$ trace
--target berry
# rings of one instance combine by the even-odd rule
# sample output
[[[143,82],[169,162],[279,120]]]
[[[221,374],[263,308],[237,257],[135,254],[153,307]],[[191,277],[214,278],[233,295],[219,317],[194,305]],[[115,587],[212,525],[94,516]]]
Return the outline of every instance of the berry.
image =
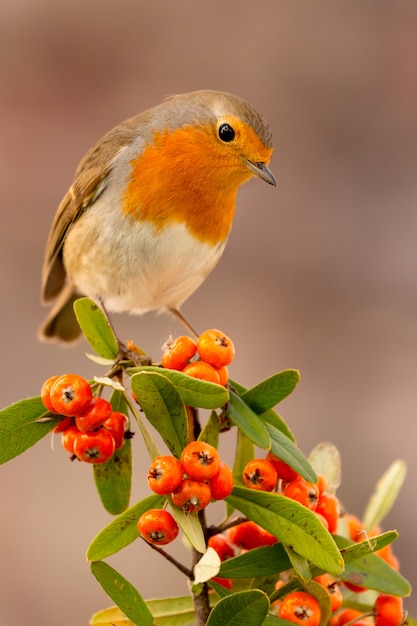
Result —
[[[251,489],[267,491],[272,491],[276,488],[278,480],[277,472],[273,464],[265,459],[254,459],[247,464],[243,472],[243,480],[245,485]]]
[[[188,362],[195,354],[197,350],[196,342],[191,337],[185,336],[181,336],[172,341],[168,341],[164,348],[165,350],[161,362],[162,366],[168,369],[181,370],[185,367]]]
[[[341,607],[343,599],[343,595],[337,582],[331,575],[326,573],[319,576],[315,578],[318,583],[325,588],[329,595],[331,604],[332,613],[336,611]]]
[[[73,374],[66,374],[59,377],[52,385],[50,392],[50,401],[55,411],[60,414],[66,416],[74,416],[82,414],[90,404],[92,399],[92,392],[91,387],[88,381],[80,376]]]
[[[249,550],[266,545],[272,545],[277,542],[277,538],[273,535],[251,520],[249,520],[230,528],[227,534],[230,541],[237,546],[244,549]]]
[[[318,626],[321,619],[321,613],[319,604],[316,598],[305,592],[301,591],[296,591],[284,597],[278,609],[278,613],[279,617],[300,625],[303,626]]]
[[[75,419],[76,424],[79,430],[83,432],[88,432],[99,428],[110,416],[112,412],[112,405],[106,400],[97,396],[97,398],[93,398],[86,410],[76,416]]]
[[[404,619],[403,602],[401,597],[385,594],[380,594],[377,598],[374,605],[374,622],[375,626],[399,626],[403,623]]]
[[[74,417],[66,416],[61,419],[58,423],[53,430],[53,434],[58,434],[63,432],[70,426],[74,423],[73,418]]]
[[[298,477],[298,473],[282,460],[275,455],[269,451],[267,454],[266,459],[272,463],[277,471],[278,477],[280,479],[285,483],[287,483],[294,479]]]
[[[209,486],[205,483],[192,480],[188,478],[184,478],[174,492],[172,494],[172,501],[174,505],[184,509],[186,513],[198,511],[206,507],[209,503],[211,498],[211,494]]]
[[[220,377],[216,369],[211,365],[203,361],[196,361],[186,365],[183,369],[182,372],[194,378],[218,384],[220,384]]]
[[[167,456],[159,456],[154,459],[149,467],[147,479],[150,489],[155,493],[162,495],[167,495],[176,489],[182,480],[183,474],[183,470],[180,462],[173,456],[165,455]]]
[[[103,428],[100,428],[99,430],[86,433],[79,431],[79,432],[74,441],[74,453],[80,460],[88,463],[97,464],[103,463],[109,460],[112,456],[115,450],[115,442],[110,432]]]
[[[322,515],[327,521],[328,525],[328,529],[330,533],[335,533],[337,530],[339,518],[339,501],[337,497],[331,494],[320,493],[318,503],[315,512]]]
[[[171,542],[178,536],[179,530],[177,523],[169,511],[162,509],[150,509],[141,515],[137,523],[139,534],[149,543],[159,545],[165,545]]]
[[[119,450],[123,445],[127,436],[129,428],[129,418],[124,414],[113,410],[110,416],[103,424],[103,427],[111,433],[114,439],[115,443],[115,451]],[[130,435],[133,436],[132,432]]]
[[[284,495],[299,502],[314,512],[317,508],[319,497],[319,489],[317,485],[306,481],[301,477],[298,477],[287,484],[284,489]]]
[[[202,360],[218,368],[229,365],[232,361],[235,355],[235,351],[233,343],[230,338],[225,335],[219,330],[215,329],[210,329],[201,334],[197,341],[197,350]]]
[[[198,481],[203,481],[210,480],[219,471],[219,457],[217,449],[211,445],[203,441],[193,441],[186,446],[181,453],[180,460],[184,472],[192,479]]]
[[[50,397],[50,393],[52,386],[59,377],[60,376],[52,376],[45,381],[42,386],[40,395],[42,401],[44,405],[48,411],[55,414],[58,413],[53,406]]]
[[[221,561],[227,560],[227,558],[235,557],[235,551],[232,545],[228,539],[225,535],[221,533],[217,533],[209,538],[207,543],[208,547],[212,547],[216,551],[219,556]]]
[[[210,479],[209,484],[210,489],[211,493],[211,497],[216,500],[221,500],[227,497],[232,492],[234,483],[233,475],[232,471],[228,465],[222,461],[219,461],[219,465],[217,473]]]
[[[63,431],[61,437],[61,441],[62,445],[66,451],[70,453],[70,455],[74,455],[74,445],[75,439],[79,434],[80,432],[74,423],[73,423]]]

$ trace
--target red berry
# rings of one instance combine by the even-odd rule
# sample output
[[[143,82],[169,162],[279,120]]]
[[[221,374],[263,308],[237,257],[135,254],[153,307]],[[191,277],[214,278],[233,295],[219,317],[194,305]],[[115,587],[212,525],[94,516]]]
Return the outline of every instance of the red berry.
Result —
[[[151,509],[142,514],[137,523],[138,530],[141,536],[149,543],[159,545],[166,545],[175,539],[179,532],[179,528],[171,513],[164,509]]]
[[[180,462],[173,456],[165,455],[167,456],[159,456],[154,459],[151,464],[148,471],[148,484],[151,490],[160,495],[166,495],[172,492],[177,488],[181,481],[183,476],[183,470]]]
[[[75,437],[74,446],[74,453],[80,460],[88,463],[97,464],[103,463],[109,460],[112,456],[115,450],[115,442],[110,432],[103,428],[100,428],[99,430],[86,433],[79,431],[79,434]]]
[[[87,432],[94,430],[101,426],[111,415],[112,411],[112,406],[108,401],[100,397],[92,399],[86,410],[76,416],[75,419],[76,424],[80,431]]]
[[[92,399],[92,392],[91,387],[88,381],[80,376],[73,374],[66,374],[59,377],[52,385],[50,392],[50,400],[55,412],[65,416],[76,416],[82,414],[90,404]]]

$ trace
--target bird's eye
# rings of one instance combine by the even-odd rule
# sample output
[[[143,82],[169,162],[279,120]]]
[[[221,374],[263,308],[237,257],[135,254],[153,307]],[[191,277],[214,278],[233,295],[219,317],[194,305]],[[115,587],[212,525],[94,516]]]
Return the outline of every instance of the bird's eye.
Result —
[[[230,124],[226,123],[222,123],[219,128],[218,130],[219,138],[224,142],[232,142],[235,137],[235,132],[233,128]]]

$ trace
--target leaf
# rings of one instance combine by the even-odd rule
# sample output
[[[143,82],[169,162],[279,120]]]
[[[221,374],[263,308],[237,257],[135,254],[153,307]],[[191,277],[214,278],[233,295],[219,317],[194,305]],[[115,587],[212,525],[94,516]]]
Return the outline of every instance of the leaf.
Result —
[[[206,623],[206,626],[262,626],[269,610],[269,601],[267,595],[261,591],[257,590],[250,590],[235,593],[220,599],[212,610]]]
[[[132,456],[131,443],[130,439],[126,439],[124,444],[120,450],[116,451],[109,461],[105,463],[94,465],[93,467],[95,483],[102,503],[105,509],[112,515],[117,515],[123,512],[129,505],[131,489],[132,463]],[[123,388],[122,391],[117,390],[113,391],[110,402],[114,411],[120,412],[126,415],[128,414],[128,406]]]
[[[117,515],[124,511],[129,505],[131,489],[132,459],[131,440],[127,439],[120,450],[117,450],[107,462],[93,466],[94,476],[95,483],[102,503],[107,512],[113,515]]]
[[[303,453],[292,440],[287,437],[279,430],[272,425],[269,421],[265,421],[265,424],[271,438],[271,452],[289,465],[308,482],[316,483],[318,479],[313,469]],[[268,417],[263,416],[263,419],[268,419]]]
[[[304,590],[313,596],[319,602],[320,608],[321,617],[320,621],[319,626],[325,626],[330,623],[330,619],[332,615],[331,599],[328,591],[321,585],[317,582],[313,580],[303,584]]]
[[[348,547],[344,548],[341,550],[345,563],[350,563],[366,556],[377,552],[394,541],[398,538],[398,531],[388,531],[379,535],[368,538],[358,543],[357,542],[349,543]]]
[[[281,543],[277,543],[272,546],[264,546],[250,550],[235,557],[230,558],[222,562],[218,577],[241,579],[260,577],[279,573],[285,571],[291,567],[291,563],[284,547]]]
[[[349,558],[346,559],[345,568],[339,575],[340,579],[378,592],[405,597],[411,593],[411,588],[409,583],[400,573],[396,571],[381,558],[376,554],[369,554],[351,562]],[[342,549],[352,545],[351,541],[339,536],[335,536],[335,540],[338,546]],[[360,543],[367,544],[368,540]]]
[[[154,495],[150,495],[125,511],[99,532],[92,541],[87,551],[87,560],[92,561],[99,561],[116,553],[137,539],[139,535],[137,527],[137,521],[142,514],[150,509],[163,507],[165,500],[165,496]]]
[[[162,599],[155,599],[144,601],[157,622],[158,626],[193,626],[195,622],[194,604],[191,596],[181,596],[179,597],[170,597]],[[118,607],[110,607],[95,614],[90,621],[90,626],[134,626],[132,622],[122,613]]]
[[[206,423],[198,437],[198,440],[206,442],[213,446],[217,449],[219,441],[219,434],[220,424],[218,416],[216,412],[212,411],[209,418]]]
[[[174,385],[181,397],[185,405],[192,406],[197,408],[214,409],[224,406],[229,401],[229,395],[227,389],[220,385],[197,379],[177,371],[154,366],[145,366],[138,368],[134,368],[128,373],[135,374],[141,372],[151,372],[159,374],[167,379]]]
[[[285,548],[295,574],[299,577],[305,581],[311,580],[312,576],[308,561],[303,557],[302,557],[293,550],[292,547],[287,545]]]
[[[198,584],[203,583],[209,580],[213,577],[217,576],[220,568],[221,562],[220,558],[217,552],[212,548],[208,547],[206,551],[195,566],[194,569],[194,579],[193,583]]]
[[[344,565],[342,557],[332,537],[313,513],[302,505],[280,494],[257,491],[235,485],[232,494],[225,500],[249,518],[277,537],[283,543],[292,547],[297,553],[325,571],[335,575],[339,574]]]
[[[95,351],[100,356],[107,359],[115,359],[118,354],[118,345],[117,340],[106,316],[102,310],[95,302],[88,298],[84,297],[74,301],[74,310],[77,320],[84,335],[88,343]]]
[[[90,567],[93,574],[104,590],[130,620],[137,626],[153,626],[154,623],[152,615],[143,599],[139,593],[121,574],[104,562],[99,561],[91,563]]]
[[[0,411],[0,465],[18,456],[36,443],[49,433],[59,422],[62,418],[61,417],[53,416],[47,411],[39,396],[16,402]],[[48,421],[35,421],[46,417]]]
[[[263,626],[290,626],[290,625],[289,621],[278,617],[271,614],[268,614],[262,625]]]
[[[202,527],[197,512],[189,513],[185,513],[184,510],[172,504],[170,496],[166,497],[170,503],[173,516],[190,543],[196,550],[202,554],[206,552],[206,544]]]
[[[179,458],[183,449],[187,443],[187,416],[185,408],[180,396],[173,383],[159,373],[142,371],[132,376],[131,383],[132,389],[148,420],[158,432],[173,455]]]
[[[314,448],[309,457],[309,460],[316,473],[323,475],[326,479],[326,492],[334,494],[341,483],[341,462],[340,453],[336,446],[327,442],[319,444]]]
[[[89,622],[89,626],[134,626],[133,622],[127,618],[117,606],[115,606],[100,611],[94,614],[91,618]]]
[[[407,469],[405,462],[401,460],[397,460],[389,466],[377,483],[368,503],[364,514],[363,523],[364,528],[370,530],[379,524],[391,509],[396,499],[405,479]]]
[[[264,413],[275,406],[290,394],[292,393],[300,379],[300,371],[293,369],[287,369],[272,376],[246,391],[242,396],[243,401],[250,406],[252,410],[258,414]]]
[[[227,409],[227,415],[232,422],[234,424],[240,428],[254,444],[263,449],[269,449],[271,444],[270,437],[264,423],[247,405],[237,394],[231,391],[230,394],[230,402]]]

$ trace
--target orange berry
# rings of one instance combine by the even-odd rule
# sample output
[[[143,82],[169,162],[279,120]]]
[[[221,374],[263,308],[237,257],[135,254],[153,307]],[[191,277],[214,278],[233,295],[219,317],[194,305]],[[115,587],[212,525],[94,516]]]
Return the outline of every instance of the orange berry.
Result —
[[[337,497],[331,494],[320,493],[318,503],[315,512],[322,515],[326,519],[328,523],[328,529],[330,533],[335,533],[337,530],[340,513],[339,501]]]
[[[229,378],[228,370],[227,366],[223,366],[219,368],[215,368],[219,376],[221,386],[226,386],[227,383]]]
[[[43,403],[47,410],[54,414],[58,413],[53,406],[50,397],[50,393],[52,386],[59,377],[57,375],[49,378],[43,383],[40,394]]]
[[[91,387],[88,381],[82,377],[74,374],[65,374],[57,378],[52,385],[50,392],[50,400],[55,412],[65,416],[74,416],[82,414],[90,404],[92,399],[92,392]]]
[[[295,591],[284,597],[279,605],[278,612],[279,617],[300,625],[301,626],[318,626],[321,619],[321,613],[318,601],[311,595],[302,591]]]
[[[285,496],[290,498],[299,502],[314,512],[317,507],[319,496],[319,490],[317,484],[310,483],[306,481],[301,477],[299,477],[291,481],[286,485],[283,493]]]
[[[185,367],[188,362],[195,354],[197,350],[196,342],[190,336],[180,336],[173,341],[169,341],[165,344],[164,349],[165,350],[161,361],[162,366],[168,369],[181,370]]]
[[[109,460],[115,452],[115,442],[110,432],[103,428],[100,428],[99,430],[86,433],[79,431],[74,440],[74,453],[79,460],[93,464],[100,464]]]
[[[273,535],[251,520],[248,520],[230,528],[227,532],[227,536],[232,543],[237,546],[244,549],[249,550],[266,545],[272,545],[277,542],[277,538]]]
[[[177,523],[169,511],[162,509],[150,509],[141,515],[137,523],[139,534],[149,543],[159,545],[165,545],[171,542],[178,536],[179,530]]]
[[[231,339],[225,335],[220,330],[214,329],[210,329],[201,334],[197,341],[197,350],[202,360],[218,368],[229,365],[232,361],[235,355],[235,351],[233,343]]]
[[[183,470],[180,461],[173,456],[165,455],[156,457],[152,462],[148,470],[148,484],[151,490],[160,495],[167,495],[176,489],[182,480],[183,474]]]
[[[278,480],[278,476],[274,465],[265,459],[259,458],[261,459],[255,459],[249,462],[244,469],[242,477],[246,486],[252,489],[267,491],[272,491],[276,488]]]
[[[210,488],[206,483],[197,481],[188,478],[184,478],[172,494],[172,501],[174,505],[184,509],[186,513],[198,511],[206,507],[210,503],[211,495]]]
[[[355,626],[358,622],[358,621],[362,616],[364,612],[351,608],[345,608],[339,612],[331,618],[331,626],[343,626],[349,622],[355,621]]]
[[[196,361],[188,364],[183,368],[182,372],[192,377],[209,382],[220,384],[220,377],[218,371],[211,365],[203,361]]]
[[[111,416],[112,410],[111,404],[106,400],[100,397],[92,398],[91,402],[85,411],[75,417],[75,422],[79,430],[83,432],[88,432],[98,428]]]
[[[115,451],[119,450],[124,444],[126,438],[128,434],[129,426],[129,418],[124,414],[113,410],[110,416],[103,424],[103,427],[111,433],[114,439],[115,443]],[[130,433],[130,437],[132,437],[134,433]]]
[[[207,545],[215,550],[219,556],[221,561],[223,561],[227,559],[235,556],[235,551],[233,547],[228,539],[225,535],[221,533],[216,534],[211,536],[208,540]]]
[[[219,461],[219,465],[217,473],[210,479],[209,484],[210,489],[211,493],[211,497],[216,500],[221,500],[227,497],[232,492],[234,483],[233,475],[232,471],[228,465],[222,461]]]
[[[359,542],[365,539],[364,528],[359,518],[352,514],[346,514],[344,518],[345,523],[347,528],[349,538],[353,541]]]
[[[333,612],[337,611],[341,606],[343,601],[343,595],[337,582],[331,575],[326,573],[319,576],[315,578],[318,583],[325,588],[329,595],[331,603],[331,608]]]
[[[212,479],[219,470],[219,455],[217,449],[213,446],[203,441],[193,441],[186,446],[181,453],[180,460],[183,470],[191,479],[198,481],[204,481]]]
[[[65,416],[67,417],[63,417],[53,430],[53,433],[56,434],[62,433],[64,431],[70,426],[73,424],[74,418],[69,416]]]
[[[401,597],[385,594],[380,594],[377,598],[374,605],[374,622],[375,626],[399,626],[403,623],[404,619],[403,602]]]
[[[322,493],[326,491],[327,485],[327,480],[324,475],[320,474],[318,474],[318,480],[317,485],[319,489],[320,493]]]
[[[298,473],[286,463],[275,455],[270,451],[267,454],[266,459],[272,463],[277,471],[278,477],[280,479],[285,483],[289,482],[294,479],[298,477]]]
[[[63,431],[61,435],[61,442],[64,449],[72,455],[74,454],[74,445],[75,439],[78,435],[80,431],[79,431],[74,422]]]

